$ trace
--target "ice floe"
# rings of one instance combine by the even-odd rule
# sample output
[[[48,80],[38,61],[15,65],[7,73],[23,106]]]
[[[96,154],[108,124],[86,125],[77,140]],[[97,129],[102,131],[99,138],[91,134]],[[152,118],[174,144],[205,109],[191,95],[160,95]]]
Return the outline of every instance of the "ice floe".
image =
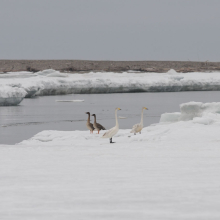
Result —
[[[25,219],[28,213],[36,219],[101,219],[151,219],[219,219],[220,215],[219,204],[220,199],[219,186],[220,179],[219,174],[220,170],[219,165],[220,152],[219,147],[220,141],[219,132],[220,128],[219,107],[220,103],[200,103],[190,102],[181,105],[181,112],[167,115],[166,120],[143,129],[142,134],[130,135],[130,130],[120,130],[114,138],[115,144],[111,144],[95,132],[91,134],[87,131],[42,131],[30,139],[13,146],[0,145],[0,175],[2,179],[0,185],[3,192],[0,198],[0,205],[2,209],[0,213],[0,218]],[[180,119],[181,114],[185,116]]]
[[[17,105],[23,100],[27,93],[24,89],[15,87],[5,86],[0,86],[0,106],[12,106]]]
[[[205,73],[203,72],[185,73],[178,73],[174,70],[171,70],[166,73],[143,73],[125,72],[121,73],[105,72],[93,72],[81,74],[75,74],[63,73],[49,69],[51,70],[46,70],[35,73],[25,72],[9,73],[0,75],[0,86],[6,85],[12,87],[23,88],[27,93],[26,97],[32,97],[36,95],[40,96],[47,95],[55,95],[77,93],[115,93],[138,92],[166,92],[189,91],[209,91],[220,90],[220,72]]]
[[[205,125],[206,123],[207,125],[207,119],[211,124],[211,121],[215,122],[216,120],[218,121],[219,120],[220,108],[220,104],[219,102],[211,103],[193,102],[189,102],[180,105],[180,112],[170,113],[165,113],[161,115],[160,122],[168,122],[185,121],[192,120],[195,122],[196,122],[206,121]],[[202,119],[197,119],[200,118]]]

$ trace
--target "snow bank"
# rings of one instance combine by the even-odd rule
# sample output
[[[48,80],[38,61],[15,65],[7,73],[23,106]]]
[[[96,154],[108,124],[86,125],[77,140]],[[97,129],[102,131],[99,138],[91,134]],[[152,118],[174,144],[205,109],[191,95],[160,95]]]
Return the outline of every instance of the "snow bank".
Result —
[[[24,89],[15,87],[5,86],[1,86],[0,89],[0,106],[12,106],[17,105],[23,100],[27,93]]]
[[[180,120],[190,120],[196,117],[200,117],[204,115],[204,114],[211,113],[220,113],[220,103],[211,103],[193,102],[188,102],[190,103],[181,104],[180,107],[181,113]]]
[[[0,86],[7,85],[12,87],[16,86],[24,89],[27,93],[26,97],[32,97],[36,95],[53,95],[77,93],[114,93],[137,92],[167,92],[190,91],[209,91],[220,90],[220,72],[206,73],[197,72],[193,73],[178,73],[173,70],[171,70],[166,73],[136,73],[128,72],[120,73],[104,72],[77,74],[60,73],[59,71],[51,70],[45,70],[40,72],[34,73],[26,72],[3,74],[0,75]]]
[[[180,111],[182,112],[170,113],[165,113],[161,115],[160,122],[169,122],[186,121],[193,120],[194,123],[198,123],[206,125],[208,124],[215,123],[220,121],[220,103],[211,103],[193,102],[189,102],[180,105]]]
[[[0,176],[4,177],[0,183],[1,194],[0,199],[0,219],[25,219],[27,215],[37,219],[89,219],[93,220],[110,219],[161,219],[165,220],[176,219],[220,219],[220,197],[219,188],[220,179],[219,175],[220,169],[219,163],[220,154],[219,145],[220,141],[219,134],[220,126],[218,110],[219,103],[185,103],[180,106],[184,115],[190,115],[186,120],[174,122],[174,117],[180,116],[182,112],[166,116],[173,123],[161,123],[144,128],[142,134],[130,135],[130,130],[120,130],[113,140],[116,144],[110,144],[107,139],[100,138],[104,132],[103,130],[99,136],[95,131],[93,135],[88,131],[42,131],[33,137],[14,146],[0,146]],[[209,123],[206,116],[210,116],[214,123]],[[192,115],[196,115],[193,119],[188,120]]]
[[[119,220],[123,219],[132,220],[161,219],[165,220],[176,219],[220,219],[220,203],[219,184],[220,180],[219,173],[219,160],[220,156],[219,145],[219,135],[217,131],[212,135],[212,130],[207,129],[205,135],[200,136],[195,134],[195,129],[183,134],[179,133],[177,137],[171,128],[161,124],[160,128],[153,127],[149,130],[145,129],[143,134],[128,143],[129,138],[120,136],[115,138],[116,144],[108,144],[96,135],[91,135],[87,132],[45,132],[38,136],[38,143],[32,145],[33,141],[26,145],[6,146],[0,146],[0,174],[2,178],[0,185],[2,192],[0,198],[0,219],[16,219],[20,220],[27,219],[45,219],[49,220],[60,219],[84,219],[95,220],[112,219]],[[141,141],[142,136],[152,136],[147,140]],[[195,139],[191,137],[189,142],[190,132]],[[52,141],[59,135],[56,140],[60,142]],[[207,141],[203,144],[204,136]],[[202,126],[206,128],[211,128],[211,126]],[[187,131],[187,127],[183,129]]]

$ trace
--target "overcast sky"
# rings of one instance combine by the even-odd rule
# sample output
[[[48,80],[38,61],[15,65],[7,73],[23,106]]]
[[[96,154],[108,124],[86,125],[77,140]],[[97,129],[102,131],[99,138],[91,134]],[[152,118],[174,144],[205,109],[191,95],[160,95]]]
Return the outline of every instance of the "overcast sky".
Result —
[[[220,61],[220,0],[0,0],[0,59],[75,59],[98,60],[163,60]]]

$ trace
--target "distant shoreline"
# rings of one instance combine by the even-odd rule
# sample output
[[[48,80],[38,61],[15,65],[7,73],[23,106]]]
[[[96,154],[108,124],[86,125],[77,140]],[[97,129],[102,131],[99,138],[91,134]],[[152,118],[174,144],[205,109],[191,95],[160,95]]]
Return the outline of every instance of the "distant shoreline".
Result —
[[[80,73],[93,71],[94,72],[121,72],[128,71],[153,72],[162,73],[166,72],[171,69],[173,69],[177,72],[207,72],[220,71],[220,62],[207,62],[175,61],[101,61],[79,60],[0,60],[0,73],[8,72],[27,71],[34,72],[41,71],[47,69],[52,69],[57,70],[63,72],[68,72],[73,73],[82,72]]]

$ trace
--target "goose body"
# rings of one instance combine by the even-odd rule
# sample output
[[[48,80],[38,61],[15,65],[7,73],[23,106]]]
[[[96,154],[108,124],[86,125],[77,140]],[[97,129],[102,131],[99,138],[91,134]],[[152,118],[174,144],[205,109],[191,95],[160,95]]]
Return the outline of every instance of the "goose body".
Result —
[[[115,112],[116,126],[112,128],[105,133],[104,134],[102,137],[103,138],[108,138],[110,139],[110,143],[115,143],[113,142],[112,141],[112,137],[116,134],[118,133],[119,129],[119,125],[117,115],[117,111],[122,109],[118,108],[117,109],[116,107]]]
[[[141,131],[143,128],[143,111],[146,110],[144,109],[149,110],[145,107],[142,108],[141,118],[141,122],[137,124],[135,124],[132,128],[131,132],[129,133],[134,133],[135,136],[137,132],[138,134],[138,131],[141,135]]]
[[[86,112],[87,115],[88,113],[88,117],[86,125],[87,127],[90,131],[90,133],[93,133],[93,130],[96,128],[94,128],[92,123],[90,123],[90,112]]]
[[[95,114],[91,115],[94,116],[94,121],[93,126],[98,132],[99,135],[99,131],[102,130],[106,130],[105,127],[104,127],[100,124],[96,122],[96,115]]]

